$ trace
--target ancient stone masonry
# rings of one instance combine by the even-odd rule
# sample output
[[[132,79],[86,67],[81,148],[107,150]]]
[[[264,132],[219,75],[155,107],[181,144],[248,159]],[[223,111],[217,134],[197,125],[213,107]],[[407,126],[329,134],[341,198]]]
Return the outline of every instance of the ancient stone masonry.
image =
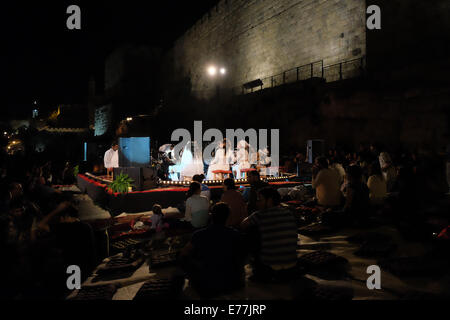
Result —
[[[300,66],[318,62],[318,66],[312,71],[321,73],[322,60],[325,66],[362,57],[366,55],[366,0],[221,0],[175,43],[173,54],[175,69],[178,76],[190,77],[193,93],[199,97],[206,97],[215,93],[216,88],[239,88],[245,83],[258,79],[263,79]],[[226,68],[227,72],[225,76],[210,77],[206,71],[210,65]],[[270,85],[264,82],[265,87]]]

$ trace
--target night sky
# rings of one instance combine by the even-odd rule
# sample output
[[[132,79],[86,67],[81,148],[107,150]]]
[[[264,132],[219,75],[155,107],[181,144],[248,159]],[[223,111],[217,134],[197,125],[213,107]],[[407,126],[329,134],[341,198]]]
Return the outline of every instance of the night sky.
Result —
[[[144,44],[165,49],[171,48],[173,42],[200,17],[218,2],[218,0],[186,1],[177,0],[156,2],[131,0],[118,2],[93,0],[89,1],[38,1],[30,2],[16,1],[2,2],[0,23],[2,47],[1,52],[1,117],[18,117],[29,110],[33,101],[37,100],[41,108],[48,109],[60,103],[82,102],[86,99],[88,79],[92,76],[101,81],[104,73],[103,64],[105,57],[116,47],[124,43]],[[66,10],[70,4],[80,5],[82,30],[67,30],[66,23],[68,16]]]

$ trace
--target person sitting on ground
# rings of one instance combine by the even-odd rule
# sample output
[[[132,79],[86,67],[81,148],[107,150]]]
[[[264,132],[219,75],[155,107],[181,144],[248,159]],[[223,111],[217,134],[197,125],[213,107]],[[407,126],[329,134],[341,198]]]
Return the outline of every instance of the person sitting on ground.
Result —
[[[329,164],[330,162],[329,168],[334,170],[338,173],[340,180],[340,184],[342,184],[344,180],[345,174],[345,170],[341,164],[337,161],[336,156],[335,158],[334,156],[329,159]]]
[[[371,162],[378,161],[379,155],[378,147],[376,143],[372,143],[371,145],[370,143],[369,154],[369,158]]]
[[[164,215],[162,211],[162,207],[160,205],[156,204],[152,207],[152,209],[153,215],[151,219],[152,222],[151,229],[156,231],[158,233],[163,230],[163,229],[165,226],[163,222]]]
[[[62,183],[65,185],[70,185],[75,183],[74,168],[70,163],[71,162],[66,162],[65,166],[62,173]]]
[[[340,191],[340,178],[338,173],[334,170],[329,168],[327,159],[324,157],[318,157],[315,161],[315,165],[313,169],[312,185],[316,192],[316,196],[317,204],[321,206],[328,207],[336,207],[341,205],[341,199],[342,195]]]
[[[224,191],[221,198],[221,202],[227,203],[230,208],[230,215],[225,225],[233,227],[238,227],[243,220],[247,217],[247,206],[240,192],[236,188],[234,180],[230,178],[225,180],[223,185]]]
[[[186,207],[185,211],[184,220],[190,222],[194,228],[201,228],[205,227],[208,223],[209,215],[209,208],[210,204],[207,198],[201,195],[201,187],[200,183],[196,182],[191,182],[188,193],[188,198],[186,202]]]
[[[425,200],[422,195],[422,191],[420,169],[418,175],[414,173],[413,167],[408,166],[403,166],[405,167],[400,167],[396,181],[395,189],[397,193],[393,198],[394,202],[393,204],[397,215],[407,217],[409,218],[417,213],[423,205],[423,203]]]
[[[369,178],[367,182],[367,186],[369,189],[369,195],[370,201],[372,205],[382,205],[387,196],[387,185],[382,174],[380,166],[378,161],[374,161],[369,167]]]
[[[358,166],[354,165],[347,168],[346,177],[346,184],[344,189],[345,199],[344,212],[348,214],[352,217],[359,219],[364,217],[367,215],[369,208],[369,190],[365,183],[363,182],[362,177],[362,169]]]
[[[392,192],[396,183],[397,176],[397,172],[394,166],[390,156],[387,152],[382,152],[379,156],[379,161],[383,176],[385,181],[386,181],[387,187],[387,192]]]
[[[202,174],[198,175],[194,175],[192,180],[201,184],[201,195],[204,196],[210,201],[211,197],[211,193],[209,187],[205,184],[203,184],[204,179],[205,181],[205,176]]]
[[[276,190],[270,187],[267,187],[259,190],[257,203],[259,211],[255,212],[241,223],[241,227],[244,231],[255,225],[258,231],[260,241],[259,248],[259,252],[256,253],[253,272],[255,280],[269,280],[280,271],[292,270],[296,266],[297,258],[297,247],[298,239],[296,222],[291,212],[284,208],[280,207],[281,196]]]
[[[255,171],[252,171],[248,173],[248,183],[250,184],[250,188],[247,188],[243,195],[244,199],[247,203],[248,214],[250,214],[257,210],[256,201],[257,203],[257,194],[258,190],[268,186],[270,185],[266,182],[261,180],[259,172]]]
[[[194,287],[198,290],[200,294],[210,297],[231,290],[236,289],[242,286],[244,282],[244,257],[241,244],[242,240],[240,234],[235,230],[225,226],[230,214],[230,209],[226,203],[218,203],[211,209],[211,216],[212,224],[208,227],[194,233],[191,240],[181,252],[181,261],[182,265],[192,282]]]

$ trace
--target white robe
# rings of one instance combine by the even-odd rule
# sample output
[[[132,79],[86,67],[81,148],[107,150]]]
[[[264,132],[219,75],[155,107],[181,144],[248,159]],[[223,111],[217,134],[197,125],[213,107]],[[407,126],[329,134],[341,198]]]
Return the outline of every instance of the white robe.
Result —
[[[243,177],[243,175],[240,171],[244,169],[249,169],[251,166],[249,160],[249,154],[245,148],[239,148],[236,155],[236,163],[233,167],[233,169],[236,173],[236,178],[238,178],[238,179]]]
[[[215,179],[215,176],[213,172],[219,170],[225,171],[229,171],[230,169],[230,157],[231,153],[230,152],[226,153],[224,148],[220,148],[216,150],[214,159],[211,162],[209,166],[208,171],[207,177],[210,181],[211,180]]]
[[[112,149],[107,150],[104,155],[104,164],[105,168],[109,169],[110,168],[118,168],[119,166],[119,158],[118,151],[119,150],[115,151],[111,148]]]
[[[200,148],[196,152],[194,155],[191,150],[192,148],[190,143],[188,143],[185,148],[181,159],[180,170],[181,180],[190,179],[195,175],[199,175],[204,173],[203,162]]]

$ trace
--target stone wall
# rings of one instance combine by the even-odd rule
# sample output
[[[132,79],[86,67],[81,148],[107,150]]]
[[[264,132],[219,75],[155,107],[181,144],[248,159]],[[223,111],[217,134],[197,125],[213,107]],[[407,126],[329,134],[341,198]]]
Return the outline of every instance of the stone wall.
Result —
[[[363,57],[366,53],[366,32],[365,23],[366,0],[222,0],[180,38],[176,41],[172,54],[175,74],[179,77],[189,77],[192,91],[196,97],[209,97],[215,93],[218,86],[222,88],[240,88],[244,83],[278,74],[296,67],[323,60],[324,66]],[[206,71],[209,65],[226,68],[228,74],[211,78]]]

